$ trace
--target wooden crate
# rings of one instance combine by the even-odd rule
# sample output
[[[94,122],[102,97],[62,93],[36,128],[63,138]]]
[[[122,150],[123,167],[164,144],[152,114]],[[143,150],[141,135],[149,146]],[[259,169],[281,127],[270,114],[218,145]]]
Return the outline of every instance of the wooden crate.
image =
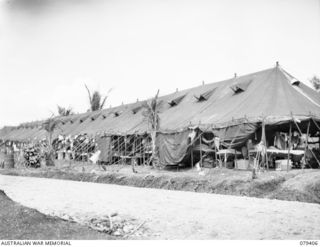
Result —
[[[288,163],[287,159],[280,159],[275,161],[276,166],[276,170],[279,171],[287,171],[287,167]],[[289,170],[290,170],[292,166],[292,162],[290,159],[289,161]]]
[[[248,170],[249,168],[249,160],[242,159],[238,159],[237,161],[236,159],[236,164],[235,168],[241,170]]]

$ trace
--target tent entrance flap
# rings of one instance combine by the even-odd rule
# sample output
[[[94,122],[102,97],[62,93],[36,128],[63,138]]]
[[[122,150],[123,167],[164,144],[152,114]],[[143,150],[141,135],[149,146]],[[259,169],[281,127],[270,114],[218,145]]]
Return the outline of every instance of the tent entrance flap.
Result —
[[[176,165],[182,161],[188,154],[189,140],[190,140],[189,136],[190,132],[191,131],[187,130],[179,133],[170,134],[160,133],[157,134],[157,145],[159,154],[160,164],[163,165]]]

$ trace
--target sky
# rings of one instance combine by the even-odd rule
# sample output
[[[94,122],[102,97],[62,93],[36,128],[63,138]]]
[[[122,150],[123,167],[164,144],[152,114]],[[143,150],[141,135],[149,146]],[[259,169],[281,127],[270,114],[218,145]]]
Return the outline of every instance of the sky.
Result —
[[[84,84],[105,94],[113,87],[105,107],[142,100],[154,96],[159,88],[161,96],[178,90],[200,85],[202,81],[209,83],[232,78],[236,72],[239,76],[273,67],[277,60],[283,68],[300,80],[306,83],[314,75],[320,76],[320,0],[126,0],[0,0],[0,127],[6,125],[16,125],[22,122],[46,119],[57,112],[57,105],[73,108],[75,112],[85,112],[88,108],[88,97]]]

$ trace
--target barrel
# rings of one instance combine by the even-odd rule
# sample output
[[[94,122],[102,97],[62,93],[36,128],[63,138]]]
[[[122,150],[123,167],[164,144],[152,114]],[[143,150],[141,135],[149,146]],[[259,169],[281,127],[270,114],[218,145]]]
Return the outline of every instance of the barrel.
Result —
[[[12,152],[8,152],[10,153],[5,154],[4,161],[4,168],[14,168],[14,153]]]
[[[4,151],[0,151],[0,168],[4,168],[5,155]]]

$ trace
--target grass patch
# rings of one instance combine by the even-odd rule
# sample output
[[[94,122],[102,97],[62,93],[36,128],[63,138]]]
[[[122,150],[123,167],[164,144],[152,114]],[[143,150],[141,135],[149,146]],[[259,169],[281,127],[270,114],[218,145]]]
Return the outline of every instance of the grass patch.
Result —
[[[37,239],[35,240],[44,239],[71,239],[75,240],[116,239],[109,235],[101,233],[75,223],[68,222],[56,217],[47,216],[34,209],[25,207],[9,199],[4,192],[0,190],[0,238],[9,240],[18,239]]]
[[[165,170],[157,170],[149,167],[139,166],[135,167],[138,173],[133,173],[130,166],[116,165],[106,167],[106,171],[102,170],[98,166],[85,163],[60,162],[56,167],[49,167],[37,169],[24,169],[0,170],[1,174],[9,175],[39,177],[80,181],[113,184],[140,187],[173,190],[190,191],[204,193],[211,193],[242,196],[277,199],[293,201],[298,201],[314,203],[320,203],[320,170],[318,169],[283,171],[272,171],[260,173],[257,179],[252,180],[251,175],[251,171],[244,171],[220,168],[208,169],[204,170],[205,175],[201,176],[195,169]]]

